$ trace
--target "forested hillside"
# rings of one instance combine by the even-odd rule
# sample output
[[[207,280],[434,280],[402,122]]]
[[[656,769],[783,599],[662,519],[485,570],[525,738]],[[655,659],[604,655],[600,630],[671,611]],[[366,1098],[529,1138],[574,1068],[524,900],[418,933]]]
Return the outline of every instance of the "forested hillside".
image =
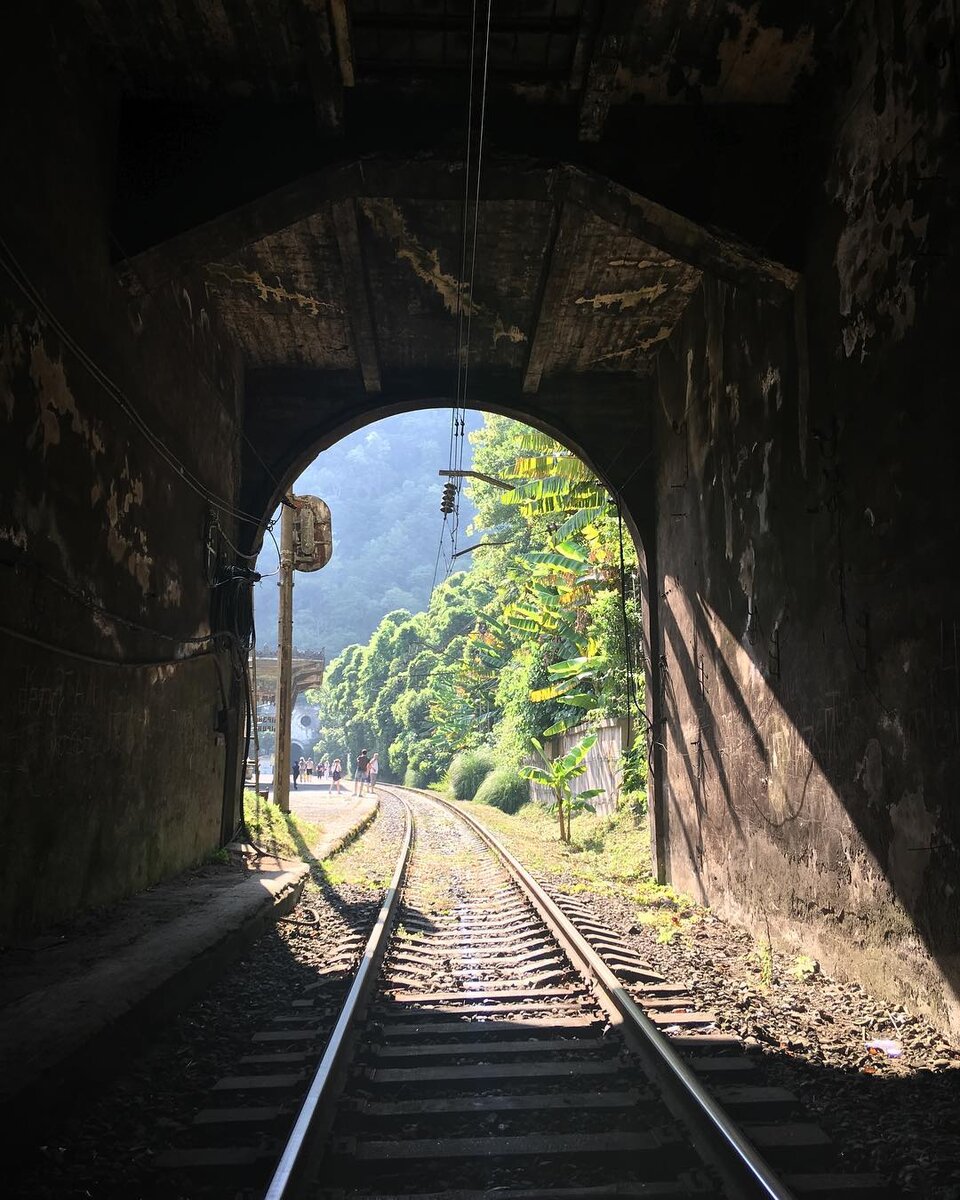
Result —
[[[440,779],[457,753],[488,748],[505,770],[517,778],[536,738],[632,711],[642,731],[643,699],[635,551],[613,501],[577,458],[544,436],[503,417],[487,416],[481,429],[471,434],[475,469],[513,485],[509,491],[476,480],[467,485],[478,513],[466,541],[487,543],[463,561],[471,565],[438,585],[426,611],[412,613],[408,606],[386,614],[367,643],[348,647],[328,668],[323,688],[309,696],[319,706],[318,756],[342,757],[364,745],[379,752],[382,777],[419,785]],[[628,785],[642,778],[645,736],[639,737],[628,765]]]
[[[401,608],[416,612],[428,606],[441,526],[439,507],[442,484],[437,472],[448,465],[451,416],[449,409],[399,414],[349,435],[321,455],[297,480],[294,492],[321,496],[332,509],[334,556],[321,572],[294,575],[294,643],[298,650],[325,651],[329,662],[351,643],[366,642],[385,613]],[[268,652],[275,649],[278,595],[275,576],[256,585],[255,598],[258,648]],[[257,568],[265,574],[276,570],[277,552],[268,537]],[[467,413],[467,431],[482,424],[481,413]],[[468,499],[460,507],[464,524],[474,515]]]

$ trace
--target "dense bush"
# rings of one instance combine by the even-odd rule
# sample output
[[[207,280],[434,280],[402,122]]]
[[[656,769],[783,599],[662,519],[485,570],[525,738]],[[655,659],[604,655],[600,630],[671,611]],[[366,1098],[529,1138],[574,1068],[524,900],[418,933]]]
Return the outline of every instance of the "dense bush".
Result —
[[[507,813],[516,813],[529,799],[529,782],[519,776],[515,768],[507,766],[501,766],[490,772],[482,782],[475,795],[476,802],[489,804]]]
[[[457,800],[472,800],[483,781],[496,766],[496,759],[492,751],[483,748],[475,750],[466,750],[456,756],[450,766],[449,775],[453,797]]]
[[[426,784],[427,780],[428,771],[421,767],[417,767],[413,765],[409,765],[406,770],[404,776],[404,786],[411,788],[424,788]]]

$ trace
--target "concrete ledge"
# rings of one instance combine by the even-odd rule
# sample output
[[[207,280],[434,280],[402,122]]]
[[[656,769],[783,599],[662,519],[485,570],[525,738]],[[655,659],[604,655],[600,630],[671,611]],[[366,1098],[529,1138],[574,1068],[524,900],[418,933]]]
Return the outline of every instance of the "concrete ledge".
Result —
[[[206,988],[274,922],[291,911],[300,899],[310,869],[305,863],[260,856],[253,869],[198,897],[187,876],[157,888],[161,921],[119,947],[111,940],[112,920],[103,921],[100,933],[85,935],[90,942],[55,981],[40,984],[0,1008],[0,1111],[9,1128],[28,1139],[34,1127],[48,1131],[52,1118],[70,1106],[81,1080],[84,1087],[110,1076],[135,1047],[145,1041],[155,1025],[169,1019]],[[325,859],[339,852],[370,825],[378,812],[378,800],[370,799],[345,809],[312,854]],[[151,893],[127,902],[151,908]]]
[[[124,1050],[204,988],[277,918],[296,905],[309,872],[306,864],[273,860],[273,868],[255,873],[206,904],[145,935],[122,952],[61,983],[32,992],[0,1011],[0,1058],[5,1066],[0,1081],[0,1101],[5,1107],[13,1097],[41,1088],[49,1103],[51,1088],[81,1069],[85,1077],[106,1075],[115,1064],[118,1048]]]

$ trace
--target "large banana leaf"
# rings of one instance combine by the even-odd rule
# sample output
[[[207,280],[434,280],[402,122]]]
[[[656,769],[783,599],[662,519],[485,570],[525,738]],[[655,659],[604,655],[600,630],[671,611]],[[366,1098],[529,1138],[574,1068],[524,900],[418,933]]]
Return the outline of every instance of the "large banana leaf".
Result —
[[[558,474],[540,478],[534,478],[517,484],[509,491],[503,492],[502,503],[520,505],[538,505],[548,500],[562,500],[561,505],[552,505],[552,511],[559,507],[580,507],[587,503],[598,505],[606,503],[606,492],[599,484],[581,483],[573,483],[567,478]]]
[[[595,664],[595,660],[588,656],[580,656],[548,665],[547,669],[549,674],[563,679],[578,677],[588,668]]]
[[[559,761],[564,771],[571,772],[581,765],[587,754],[597,740],[597,734],[590,734],[585,737],[565,755]]]
[[[534,766],[521,766],[519,769],[519,775],[523,778],[547,787],[552,788],[553,784],[553,780],[552,776],[542,769]]]
[[[537,703],[562,698],[575,687],[578,681],[574,678],[573,680],[558,682],[542,688],[531,690],[529,696],[531,702]]]
[[[557,530],[555,536],[562,540],[569,538],[582,531],[603,516],[609,506],[606,504],[589,507],[584,507],[575,512],[562,523]]]
[[[580,460],[571,455],[563,455],[547,453],[532,457],[525,457],[517,460],[511,472],[513,478],[532,479],[553,476],[580,483],[593,481],[588,467]]]
[[[543,565],[574,573],[582,569],[589,561],[587,555],[573,543],[568,541],[555,544],[552,549],[543,551],[535,551],[524,555],[524,561],[533,566]]]

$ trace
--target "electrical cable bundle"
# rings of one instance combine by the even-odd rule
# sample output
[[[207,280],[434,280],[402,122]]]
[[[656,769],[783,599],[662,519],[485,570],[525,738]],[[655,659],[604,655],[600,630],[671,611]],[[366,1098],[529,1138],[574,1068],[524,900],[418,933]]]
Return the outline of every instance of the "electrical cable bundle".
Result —
[[[457,480],[463,470],[472,324],[477,257],[480,194],[483,156],[491,29],[492,0],[487,0],[483,51],[476,153],[473,148],[478,10],[477,0],[473,0],[471,28],[463,206],[462,210],[460,267],[457,286],[455,355],[457,371],[455,404],[451,412],[451,426],[447,466]],[[454,486],[452,505],[447,484],[444,491],[443,518],[431,590],[435,588],[446,536],[449,532],[450,551],[445,560],[446,574],[450,572],[455,558],[459,528],[459,481]],[[473,176],[473,205],[472,236],[470,229],[471,176]],[[469,245],[469,284],[467,281]]]

